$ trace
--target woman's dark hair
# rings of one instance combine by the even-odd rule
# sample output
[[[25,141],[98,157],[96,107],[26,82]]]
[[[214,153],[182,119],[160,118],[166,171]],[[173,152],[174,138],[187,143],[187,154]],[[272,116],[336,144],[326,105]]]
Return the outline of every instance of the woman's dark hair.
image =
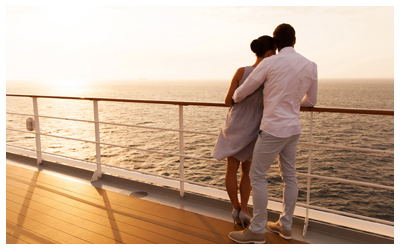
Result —
[[[250,45],[251,49],[256,55],[258,57],[263,57],[268,50],[272,50],[275,49],[274,41],[272,37],[268,36],[262,36],[257,39],[253,40]]]
[[[281,49],[285,47],[292,46],[295,39],[295,31],[293,27],[291,25],[283,23],[276,27],[276,28],[273,33],[274,42],[278,49]]]

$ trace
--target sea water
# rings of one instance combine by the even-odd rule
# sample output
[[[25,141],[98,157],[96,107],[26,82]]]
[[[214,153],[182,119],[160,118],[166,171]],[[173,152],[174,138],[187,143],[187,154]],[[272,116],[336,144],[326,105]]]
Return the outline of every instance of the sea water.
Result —
[[[109,81],[59,85],[33,81],[7,82],[7,93],[67,96],[136,99],[222,103],[230,84],[230,80],[178,81],[148,81]],[[394,151],[394,116],[329,113],[313,113],[312,141],[317,143]],[[328,148],[312,148],[312,174],[373,183],[394,186],[394,155],[370,153]],[[393,221],[394,217],[394,192],[382,189],[346,184],[335,181],[311,179],[310,204],[327,208]],[[320,79],[319,84],[317,107],[329,107],[394,110],[394,79]],[[99,101],[99,121],[106,122],[175,129],[179,129],[179,117],[178,106],[173,105],[109,102]],[[100,124],[101,143],[115,144],[167,153],[179,154],[179,133],[155,129],[138,128],[106,124]],[[124,148],[102,145],[101,150],[102,163],[155,173],[166,176],[179,177],[179,157]],[[224,121],[228,108],[218,107],[184,106],[184,130],[218,133]],[[39,115],[89,120],[93,120],[93,102],[85,100],[72,100],[39,98]],[[70,137],[94,141],[94,123],[62,120],[40,117],[41,133],[51,135]],[[185,179],[217,186],[224,186],[225,164],[195,159],[185,158]],[[95,144],[52,137],[42,135],[42,151],[55,153],[92,161],[96,160]],[[217,135],[184,133],[184,154],[192,156],[211,159],[211,154]],[[32,98],[6,97],[6,111],[33,115]],[[6,130],[6,144],[35,149],[35,135]],[[282,198],[283,185],[278,172],[271,171],[268,175],[270,197]],[[299,145],[296,164],[298,173],[308,173],[308,147]],[[25,116],[7,114],[6,119],[7,128],[26,130]],[[301,122],[304,129],[299,142],[307,142],[309,138],[309,112],[301,112]],[[307,178],[299,177],[299,202],[305,203]],[[270,169],[279,169],[277,160]]]

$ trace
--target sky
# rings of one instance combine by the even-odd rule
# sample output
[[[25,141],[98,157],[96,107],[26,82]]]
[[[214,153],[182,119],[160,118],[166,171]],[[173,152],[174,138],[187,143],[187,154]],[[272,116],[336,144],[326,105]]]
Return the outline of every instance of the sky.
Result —
[[[200,79],[231,79],[237,68],[254,64],[255,56],[250,49],[251,40],[263,35],[271,35],[276,26],[282,23],[289,23],[295,28],[297,41],[295,50],[309,59],[317,63],[319,78],[394,78],[394,46],[395,36],[394,1],[376,1],[372,5],[388,5],[386,6],[357,6],[351,1],[347,1],[351,6],[265,6],[269,1],[248,1],[249,6],[222,6],[221,1],[212,2],[218,6],[184,6],[179,4],[164,6],[147,1],[147,6],[133,6],[134,1],[114,1],[100,6],[91,1],[73,1],[70,5],[54,4],[44,4],[42,0],[27,7],[27,1],[15,1],[10,2],[6,7],[6,80],[37,80],[42,81],[58,79],[99,80],[127,80],[148,79],[171,80]]]

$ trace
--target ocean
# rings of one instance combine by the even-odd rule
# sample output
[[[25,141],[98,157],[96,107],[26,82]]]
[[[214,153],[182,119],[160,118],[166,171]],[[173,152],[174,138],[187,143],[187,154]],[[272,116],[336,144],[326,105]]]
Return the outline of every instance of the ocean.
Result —
[[[168,81],[138,80],[136,81],[110,81],[63,84],[59,86],[42,82],[7,81],[6,93],[46,95],[135,99],[221,103],[224,99],[231,80],[212,80]],[[388,116],[328,113],[313,113],[313,142],[394,151],[394,116]],[[394,186],[394,155],[369,153],[328,148],[312,148],[312,174]],[[394,191],[359,186],[312,178],[310,204],[323,207],[391,221],[394,221]],[[394,79],[319,79],[319,86],[317,107],[328,107],[394,110]],[[106,102],[99,101],[100,121],[166,128],[179,129],[178,106],[171,105]],[[179,154],[178,132],[100,124],[101,142]],[[179,177],[179,157],[103,145],[101,146],[102,162],[122,167],[146,171],[172,177]],[[184,106],[184,130],[218,133],[224,121],[228,108],[222,107],[208,107]],[[56,116],[89,120],[93,120],[93,103],[85,100],[69,100],[39,99],[39,115]],[[185,158],[185,179],[217,186],[224,186],[225,164]],[[94,141],[94,127],[92,123],[60,120],[48,118],[40,118],[41,133],[77,138]],[[95,144],[57,138],[42,136],[42,147],[43,151],[94,161],[96,160]],[[184,151],[186,155],[209,158],[217,137],[212,135],[184,133]],[[33,115],[32,102],[31,98],[6,97],[6,111]],[[11,145],[35,148],[34,135],[6,130],[6,143]],[[270,197],[282,198],[283,185],[278,173],[272,171],[267,175]],[[307,173],[308,147],[299,145],[296,164],[298,173]],[[6,128],[26,130],[25,120],[28,117],[6,114]],[[303,131],[299,142],[307,142],[309,134],[309,112],[301,112]],[[306,203],[306,178],[299,177],[299,202]],[[270,169],[278,169],[277,160]]]

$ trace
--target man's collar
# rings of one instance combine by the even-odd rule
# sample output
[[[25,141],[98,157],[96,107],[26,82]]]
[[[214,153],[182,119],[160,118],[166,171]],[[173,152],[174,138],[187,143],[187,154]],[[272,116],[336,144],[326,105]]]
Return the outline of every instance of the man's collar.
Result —
[[[286,53],[295,52],[294,47],[290,46],[288,46],[283,48],[278,52],[281,53],[283,53],[281,52]]]

